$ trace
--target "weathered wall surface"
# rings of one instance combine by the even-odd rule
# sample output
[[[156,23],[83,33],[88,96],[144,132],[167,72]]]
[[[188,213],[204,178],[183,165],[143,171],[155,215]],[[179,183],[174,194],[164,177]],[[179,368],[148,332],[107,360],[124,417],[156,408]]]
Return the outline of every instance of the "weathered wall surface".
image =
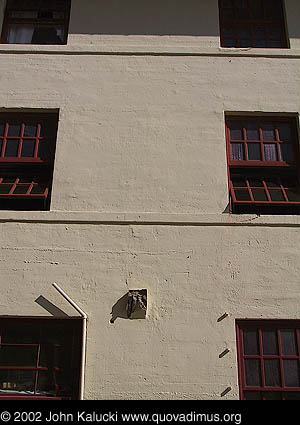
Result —
[[[186,1],[181,5],[170,1],[149,3],[143,9],[139,1],[109,1],[73,0],[68,46],[0,46],[0,108],[59,108],[60,112],[51,212],[0,212],[0,315],[47,315],[45,298],[68,315],[75,314],[50,285],[56,281],[89,315],[85,398],[93,399],[118,398],[218,398],[227,387],[233,387],[225,399],[238,398],[236,349],[234,322],[236,318],[299,318],[299,275],[300,219],[296,217],[234,217],[223,213],[228,204],[227,176],[224,131],[224,111],[290,112],[298,113],[300,109],[300,9],[297,0],[286,0],[286,12],[292,49],[220,49],[217,1]],[[149,290],[149,312],[146,320],[126,320],[120,317],[110,324],[111,310],[128,289],[145,288]],[[218,358],[225,347],[231,350],[226,356]],[[0,0],[0,19],[5,2]],[[216,321],[226,312],[230,315],[223,320]]]

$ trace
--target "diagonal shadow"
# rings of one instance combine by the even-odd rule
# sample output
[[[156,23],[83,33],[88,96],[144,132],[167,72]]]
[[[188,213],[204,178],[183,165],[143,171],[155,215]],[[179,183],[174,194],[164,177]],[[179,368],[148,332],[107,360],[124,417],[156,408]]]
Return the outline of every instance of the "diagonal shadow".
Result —
[[[68,314],[67,314],[44,297],[41,295],[34,301],[38,304],[52,315],[58,317],[68,317]]]

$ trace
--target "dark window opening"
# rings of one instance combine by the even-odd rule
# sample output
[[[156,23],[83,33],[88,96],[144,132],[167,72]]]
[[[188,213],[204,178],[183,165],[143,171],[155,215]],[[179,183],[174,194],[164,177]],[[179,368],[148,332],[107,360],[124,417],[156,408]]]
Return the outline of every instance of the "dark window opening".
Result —
[[[284,321],[274,320],[245,320],[243,321],[237,321],[237,341],[240,396],[242,400],[300,400],[300,322],[295,320],[288,320]]]
[[[299,148],[296,122],[295,118],[253,117],[226,117],[226,132],[229,186],[230,210],[234,213],[280,214],[300,214]]]
[[[286,32],[283,5],[282,0],[219,0],[221,46],[224,47],[245,48],[249,47],[262,48],[288,48],[287,36]]]
[[[62,45],[67,43],[67,39],[69,22],[70,7],[71,3],[70,0],[8,0],[5,13],[2,36],[2,43],[12,44]]]
[[[73,318],[67,319],[37,318],[33,319],[23,318],[0,318],[0,398],[17,399],[21,398],[50,399],[78,399],[79,392],[82,320]]]
[[[19,210],[50,210],[50,202],[54,161],[58,118],[58,113],[47,114],[17,113],[12,113],[8,114],[0,114],[0,209]]]

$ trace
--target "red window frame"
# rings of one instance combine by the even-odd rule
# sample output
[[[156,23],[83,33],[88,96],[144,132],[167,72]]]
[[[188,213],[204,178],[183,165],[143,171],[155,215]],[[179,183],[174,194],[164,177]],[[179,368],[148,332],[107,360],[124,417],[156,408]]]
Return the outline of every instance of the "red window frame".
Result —
[[[277,207],[284,208],[281,213],[300,213],[300,178],[299,171],[300,157],[297,127],[295,116],[282,117],[267,115],[262,116],[246,115],[240,116],[226,115],[225,120],[226,147],[228,171],[229,202],[230,212],[255,212],[253,207],[257,206],[257,213],[264,213],[268,210],[260,210],[259,207],[267,207],[271,213],[276,212],[269,207]],[[284,129],[288,130],[289,136],[280,134]],[[291,212],[287,211],[286,207],[292,207]]]
[[[27,209],[49,209],[55,152],[57,130],[58,124],[58,112],[48,113],[24,113],[14,112],[0,114],[0,209],[13,209],[17,205],[17,209],[22,209],[23,204]]]
[[[239,381],[240,397],[241,400],[252,399],[260,399],[264,400],[271,399],[296,399],[300,400],[300,320],[256,320],[246,319],[246,320],[236,320],[237,352]],[[287,341],[283,341],[283,331],[291,331],[290,336],[294,334],[294,343],[295,353],[287,353],[291,347],[291,337],[288,346]],[[298,385],[289,385],[290,375],[290,371],[288,371],[288,362],[293,362],[298,372],[293,377],[293,384],[298,381]],[[246,332],[253,334],[248,340],[245,336]],[[267,333],[271,336],[268,342]],[[259,382],[259,386],[255,381]]]
[[[248,48],[246,47],[265,48],[289,48],[285,20],[283,0],[275,0],[277,3],[277,14],[275,7],[270,8],[271,0],[219,0],[219,14],[221,47]],[[260,4],[259,10],[257,10],[257,4]],[[246,7],[241,7],[242,4]]]
[[[80,365],[82,337],[82,319],[77,317],[70,317],[66,319],[58,319],[50,317],[37,317],[33,318],[21,317],[0,318],[0,399],[11,400],[26,400],[30,399],[39,400],[49,400],[78,399],[79,395],[80,373]],[[14,348],[15,350],[30,349],[34,352],[31,365],[19,365],[5,364],[7,360],[7,356],[1,357],[1,350]],[[17,381],[2,381],[5,372],[15,374],[15,380],[23,372],[32,372],[34,379],[31,390],[13,390],[19,385]],[[68,356],[68,370],[66,371],[63,366],[57,366],[49,356],[49,348],[51,354],[54,349],[63,350],[68,350],[68,354],[64,352],[63,356]],[[16,339],[22,338],[22,328],[25,325],[32,330],[34,341],[23,343],[7,341],[7,335],[9,336],[11,331]],[[72,342],[70,346],[63,346],[62,336],[59,337],[61,342],[57,344],[47,339],[47,333],[52,332],[52,337],[55,330],[62,335],[62,331],[65,331]],[[39,385],[40,373],[46,373],[48,377],[51,391],[43,391],[38,389]],[[62,376],[64,384],[67,384],[68,391],[61,388],[61,384]],[[15,337],[15,331],[19,328],[21,333]],[[41,362],[42,349],[44,354],[44,358]],[[58,382],[57,374],[59,374],[60,380]],[[46,351],[48,353],[45,358]]]
[[[62,28],[64,33],[62,41],[57,42],[52,42],[48,44],[67,44],[68,31],[69,25],[71,2],[71,0],[46,0],[48,1],[40,0],[35,0],[33,3],[32,0],[7,0],[4,18],[1,38],[1,42],[14,44],[8,41],[9,29],[12,26],[16,26],[26,28],[34,26],[35,29],[56,28]],[[25,17],[18,16],[21,12],[32,14],[36,13],[36,17]],[[17,44],[47,44],[49,43],[39,42],[38,41],[29,43],[17,42]]]

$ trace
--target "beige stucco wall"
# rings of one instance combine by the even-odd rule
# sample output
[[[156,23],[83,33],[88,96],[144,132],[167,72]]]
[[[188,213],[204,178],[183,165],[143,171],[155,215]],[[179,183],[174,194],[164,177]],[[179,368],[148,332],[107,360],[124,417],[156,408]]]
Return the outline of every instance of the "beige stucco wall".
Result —
[[[50,315],[37,301],[41,295],[69,315],[75,314],[50,285],[56,281],[89,315],[85,398],[220,398],[226,387],[233,387],[224,399],[238,398],[234,322],[236,318],[299,318],[299,237],[300,219],[296,217],[279,217],[231,216],[223,214],[228,202],[224,126],[224,111],[300,112],[300,61],[299,28],[300,9],[297,0],[286,0],[291,49],[221,49],[219,45],[217,1],[188,1],[193,11],[177,2],[172,11],[173,35],[156,35],[163,33],[172,2],[147,4],[148,34],[140,34],[137,20],[145,13],[138,2],[132,0],[125,9],[124,2],[73,0],[68,46],[0,46],[0,108],[59,108],[60,112],[51,212],[0,212],[0,286],[1,290],[0,315]],[[149,294],[149,312],[146,320],[117,319],[114,324],[110,323],[112,306],[131,288],[148,288]],[[231,350],[226,356],[218,358],[225,347]],[[133,23],[135,34],[124,34]],[[223,320],[216,321],[226,312],[230,315]]]

